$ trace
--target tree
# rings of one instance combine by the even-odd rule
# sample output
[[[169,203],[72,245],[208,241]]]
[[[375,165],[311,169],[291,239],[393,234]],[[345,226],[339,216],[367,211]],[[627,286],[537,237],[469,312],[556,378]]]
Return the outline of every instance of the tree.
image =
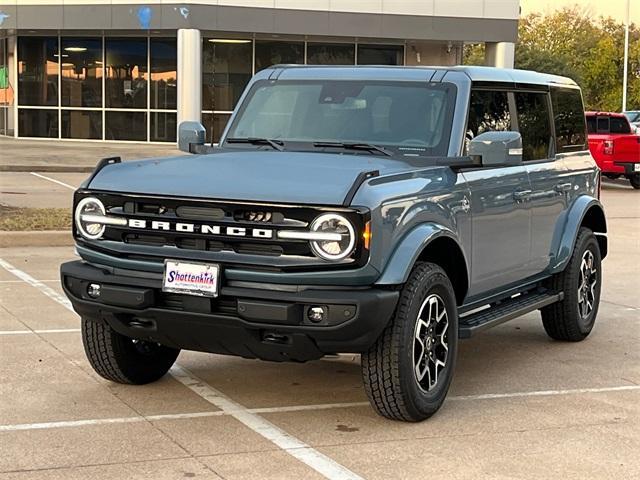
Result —
[[[569,8],[564,8],[547,15],[535,13],[522,18],[519,25],[519,36],[515,54],[515,67],[555,74],[573,78],[582,88],[586,108],[590,110],[609,110],[618,111],[621,107],[623,64],[624,26],[611,18],[593,18],[582,8],[577,5]],[[632,23],[630,27],[628,109],[640,109],[640,29]],[[476,44],[465,47],[464,64],[482,64],[484,57],[484,47]]]

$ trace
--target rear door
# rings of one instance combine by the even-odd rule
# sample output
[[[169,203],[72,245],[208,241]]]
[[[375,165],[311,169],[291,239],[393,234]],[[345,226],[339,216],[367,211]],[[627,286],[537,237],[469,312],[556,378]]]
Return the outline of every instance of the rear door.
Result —
[[[541,272],[548,267],[551,260],[551,248],[558,221],[563,218],[568,206],[568,197],[573,187],[572,179],[562,159],[562,155],[556,156],[557,145],[554,139],[554,128],[551,115],[551,97],[548,91],[523,90],[514,92],[517,115],[517,129],[521,133],[523,144],[523,160],[533,189],[529,199],[531,214],[531,245],[530,262],[525,276],[531,276]],[[556,113],[560,129],[564,129],[568,115],[572,120],[575,115],[571,109],[566,98],[560,98],[554,93],[558,104]],[[571,138],[563,137],[569,149],[573,148],[572,142],[582,142],[580,148],[584,148],[584,126],[582,137]],[[580,100],[578,116],[583,119],[582,104]],[[580,92],[576,90],[579,97]]]
[[[530,251],[530,213],[527,198],[532,191],[525,166],[514,166],[502,168],[482,168],[463,172],[471,193],[472,221],[471,276],[469,297],[488,293],[506,285],[515,283],[522,279],[528,267]],[[467,141],[486,131],[512,131],[513,107],[507,91],[482,89],[471,91],[470,105],[467,128]]]

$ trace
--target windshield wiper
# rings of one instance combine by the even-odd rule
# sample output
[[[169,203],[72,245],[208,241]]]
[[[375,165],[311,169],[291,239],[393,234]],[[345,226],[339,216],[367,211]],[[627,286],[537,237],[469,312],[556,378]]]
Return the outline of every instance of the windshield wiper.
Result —
[[[359,150],[372,152],[376,152],[382,154],[386,156],[391,156],[394,154],[386,149],[380,146],[375,145],[366,143],[344,142],[317,142],[313,143],[313,147],[345,148],[343,149]]]
[[[246,138],[227,138],[224,143],[245,143],[255,145],[269,145],[274,149],[280,151],[284,151],[284,142],[274,139],[252,137]]]

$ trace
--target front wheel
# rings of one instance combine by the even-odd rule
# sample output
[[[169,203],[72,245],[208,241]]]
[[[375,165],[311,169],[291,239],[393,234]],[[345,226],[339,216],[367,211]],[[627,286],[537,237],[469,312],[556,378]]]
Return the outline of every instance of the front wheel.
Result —
[[[454,291],[446,273],[438,266],[431,263],[419,263],[414,268],[401,293],[394,317],[372,347],[362,355],[362,372],[366,392],[373,408],[381,415],[390,419],[416,422],[430,417],[440,408],[447,394],[453,375],[456,359],[458,339],[458,317]]]
[[[582,227],[579,231],[571,258],[564,271],[554,276],[551,281],[551,289],[557,292],[564,292],[563,301],[544,307],[541,311],[544,329],[552,339],[577,342],[585,339],[593,329],[599,306],[602,279],[600,250],[596,237],[590,229]]]
[[[92,319],[81,318],[81,328],[83,343],[86,355],[91,365],[96,372],[105,379],[124,384],[146,384],[157,380],[166,374],[177,358],[179,350],[154,343],[130,338],[120,334],[106,324]]]

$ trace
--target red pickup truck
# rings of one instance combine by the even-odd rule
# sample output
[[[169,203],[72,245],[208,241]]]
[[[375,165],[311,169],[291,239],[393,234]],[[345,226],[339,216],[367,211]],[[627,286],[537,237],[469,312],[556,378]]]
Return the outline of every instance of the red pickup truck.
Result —
[[[620,113],[604,112],[586,112],[589,148],[592,155],[605,176],[614,179],[624,175],[635,189],[640,189],[640,135],[634,133],[626,116]]]

